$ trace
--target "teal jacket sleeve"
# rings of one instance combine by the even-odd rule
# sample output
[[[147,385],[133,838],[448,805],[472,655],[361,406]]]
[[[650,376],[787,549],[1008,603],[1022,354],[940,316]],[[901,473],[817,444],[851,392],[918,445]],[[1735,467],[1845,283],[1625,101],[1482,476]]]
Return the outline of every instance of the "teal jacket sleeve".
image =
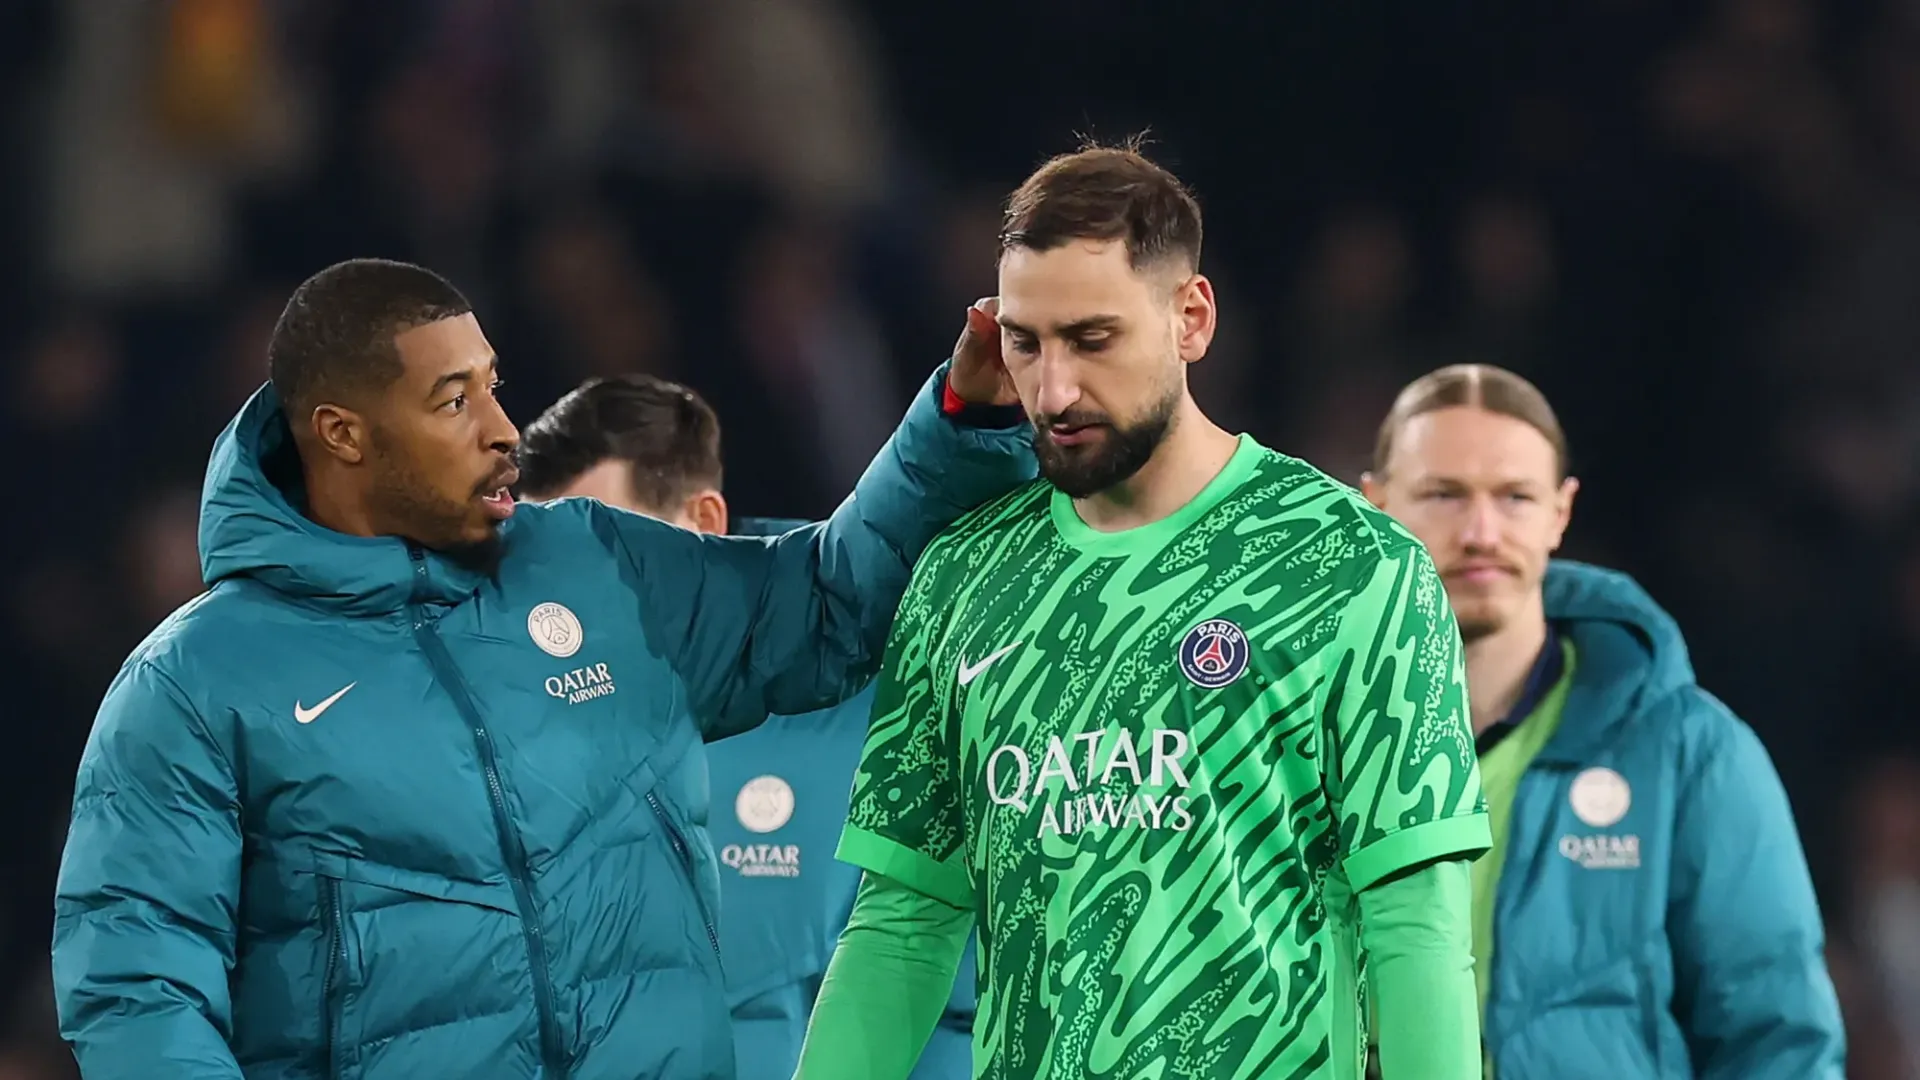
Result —
[[[1683,784],[1677,814],[1668,924],[1675,963],[1677,1016],[1687,1036],[1696,1076],[1708,1080],[1843,1080],[1844,1031],[1835,990],[1825,963],[1823,925],[1787,796],[1765,749],[1751,729],[1704,691],[1688,690],[1680,700],[1684,730]]]
[[[1034,478],[1036,468],[1025,423],[1003,428],[972,427],[945,417],[938,406],[947,370],[944,364],[915,398],[902,423],[830,519],[770,538],[701,536],[593,503],[596,528],[624,561],[638,592],[649,639],[664,652],[688,688],[691,708],[709,741],[757,726],[770,713],[798,715],[826,707],[856,693],[877,670],[893,616],[919,554],[938,532],[969,511]]]
[[[175,683],[144,660],[134,660],[107,692],[79,766],[70,827],[56,887],[52,971],[60,1033],[72,1045],[82,1074],[90,1080],[240,1080],[242,1074],[227,1044],[232,1022],[227,979],[234,963],[236,912],[242,849],[236,780],[229,759]]]

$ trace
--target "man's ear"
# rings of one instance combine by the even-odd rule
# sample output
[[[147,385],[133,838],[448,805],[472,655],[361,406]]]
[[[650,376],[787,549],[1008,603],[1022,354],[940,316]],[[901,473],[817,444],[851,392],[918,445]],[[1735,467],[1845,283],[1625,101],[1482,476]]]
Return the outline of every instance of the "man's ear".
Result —
[[[1385,510],[1385,495],[1383,478],[1377,478],[1370,470],[1362,474],[1360,482],[1360,490],[1367,501],[1377,509]]]
[[[1192,364],[1205,356],[1214,337],[1217,324],[1217,308],[1212,283],[1203,275],[1196,273],[1175,288],[1175,300],[1178,307],[1178,320],[1176,328],[1176,345],[1180,360]]]
[[[346,464],[357,465],[364,461],[367,455],[367,440],[369,426],[359,413],[338,405],[324,404],[314,408],[309,419],[311,434],[323,451]]]
[[[729,525],[729,512],[724,498],[718,491],[706,489],[690,497],[686,503],[685,512],[690,525],[695,531],[716,535],[725,535]]]
[[[1569,476],[1562,481],[1555,498],[1556,523],[1551,539],[1550,551],[1558,551],[1563,541],[1565,533],[1570,524],[1574,501],[1580,485],[1576,478]]]

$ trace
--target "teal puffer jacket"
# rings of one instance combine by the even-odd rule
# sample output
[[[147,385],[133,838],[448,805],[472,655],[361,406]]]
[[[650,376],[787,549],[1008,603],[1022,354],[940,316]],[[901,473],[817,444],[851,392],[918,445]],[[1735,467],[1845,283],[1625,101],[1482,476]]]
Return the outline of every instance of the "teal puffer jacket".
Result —
[[[1023,433],[962,427],[938,413],[938,372],[851,497],[828,522],[772,538],[706,538],[583,500],[520,507],[505,529],[505,556],[493,571],[464,566],[396,539],[356,539],[321,528],[297,513],[288,432],[270,388],[249,402],[216,444],[203,491],[201,547],[208,592],[166,620],[129,658],[105,697],[81,764],[57,894],[53,964],[60,1023],[88,1080],[529,1080],[732,1080],[734,1065],[716,926],[719,876],[705,827],[709,801],[703,740],[845,699],[869,679],[915,555],[949,520],[1034,474]]]
[[[1545,578],[1545,613],[1575,650],[1576,664],[1558,730],[1525,771],[1511,805],[1509,835],[1497,891],[1491,989],[1483,1030],[1500,1080],[1844,1080],[1845,1038],[1837,997],[1823,957],[1823,925],[1789,802],[1767,752],[1751,729],[1696,683],[1680,627],[1635,582],[1621,573],[1556,559]]]

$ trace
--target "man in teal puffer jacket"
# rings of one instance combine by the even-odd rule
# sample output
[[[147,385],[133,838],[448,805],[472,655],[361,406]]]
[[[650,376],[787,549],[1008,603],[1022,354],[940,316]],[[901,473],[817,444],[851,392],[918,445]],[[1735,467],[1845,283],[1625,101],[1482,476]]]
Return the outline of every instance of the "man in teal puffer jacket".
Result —
[[[1366,494],[1428,545],[1464,637],[1473,722],[1494,846],[1474,867],[1474,943],[1489,1075],[1499,1080],[1843,1080],[1845,1039],[1835,992],[1824,961],[1822,923],[1790,806],[1773,765],[1755,733],[1696,682],[1678,626],[1636,583],[1621,573],[1552,558],[1570,521],[1577,484],[1567,473],[1565,436],[1544,396],[1524,378],[1488,365],[1459,365],[1425,375],[1403,391],[1380,431]]]
[[[803,714],[854,694],[874,670],[914,556],[944,524],[1034,475],[1028,437],[1003,406],[1013,398],[987,355],[964,345],[928,386],[846,503],[826,523],[767,539],[706,538],[588,501],[514,506],[516,432],[495,399],[496,361],[463,297],[435,274],[403,264],[359,259],[324,270],[295,291],[269,346],[273,378],[217,440],[202,495],[201,554],[210,591],[165,620],[131,655],[108,692],[81,763],[57,893],[53,965],[60,1024],[88,1080],[732,1079],[733,1059],[715,918],[718,867],[707,837],[704,741],[759,725],[771,713]]]
[[[859,868],[835,859],[834,850],[848,813],[853,777],[865,742],[873,703],[870,689],[815,714],[770,717],[762,726],[709,745],[707,754],[714,807],[708,830],[720,860],[720,932],[739,1080],[789,1080],[797,1065],[809,1015],[836,942],[847,922],[859,883]],[[588,497],[706,534],[776,535],[802,524],[752,518],[733,523],[723,489],[721,421],[704,399],[685,386],[643,374],[588,380],[527,426],[519,455],[523,493],[530,498]],[[919,1061],[912,1080],[970,1080],[974,995],[972,956],[962,965],[947,1009]],[[988,344],[998,343],[982,315],[976,315]]]

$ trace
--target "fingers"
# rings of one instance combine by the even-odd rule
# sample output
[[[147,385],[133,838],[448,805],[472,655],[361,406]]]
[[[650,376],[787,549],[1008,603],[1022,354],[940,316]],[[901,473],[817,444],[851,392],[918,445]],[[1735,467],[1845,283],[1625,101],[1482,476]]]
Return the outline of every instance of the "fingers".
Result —
[[[950,386],[966,400],[1001,405],[1018,404],[1019,398],[1003,359],[1001,347],[1001,329],[997,320],[999,301],[997,297],[983,297],[967,309],[965,326],[956,343],[949,375]]]
[[[998,309],[997,297],[979,299],[967,309],[965,325],[955,344],[951,377],[955,388],[970,400],[1003,402],[1013,397],[1001,353],[1001,334],[995,315]]]
[[[977,336],[997,338],[999,330],[995,317],[998,307],[998,298],[988,297],[977,301],[967,311],[967,329]]]

